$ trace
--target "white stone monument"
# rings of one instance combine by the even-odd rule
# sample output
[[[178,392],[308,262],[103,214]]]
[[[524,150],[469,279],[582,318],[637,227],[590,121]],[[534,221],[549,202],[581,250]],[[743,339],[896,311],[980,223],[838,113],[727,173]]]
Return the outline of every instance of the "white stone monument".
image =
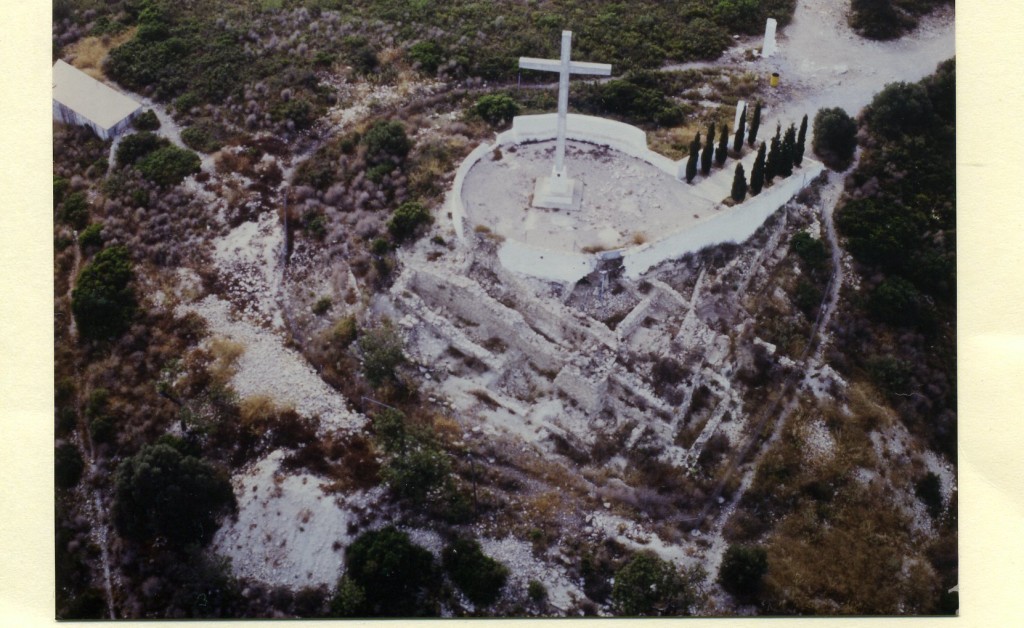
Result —
[[[565,154],[569,80],[570,73],[579,74],[607,76],[611,74],[611,65],[570,61],[572,31],[563,30],[561,42],[561,55],[559,60],[553,60],[528,57],[520,57],[519,68],[555,72],[559,72],[559,89],[555,164],[550,177],[542,177],[537,180],[532,203],[534,207],[557,209],[569,209],[575,206],[581,195],[581,184],[567,176],[564,162]]]
[[[777,51],[776,36],[777,20],[773,18],[768,18],[766,22],[766,26],[761,56],[765,58],[773,56]]]

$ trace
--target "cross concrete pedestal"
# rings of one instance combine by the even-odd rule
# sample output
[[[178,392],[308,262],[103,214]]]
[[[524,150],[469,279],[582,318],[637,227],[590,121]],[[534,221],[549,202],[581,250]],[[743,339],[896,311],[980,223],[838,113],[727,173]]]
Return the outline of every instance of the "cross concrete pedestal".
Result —
[[[539,178],[536,183],[533,197],[532,206],[541,208],[564,209],[579,208],[582,191],[582,183],[568,177],[565,167],[565,153],[569,80],[570,73],[607,76],[611,74],[611,65],[607,64],[576,62],[570,60],[572,31],[562,31],[560,60],[553,60],[528,57],[520,57],[519,68],[555,72],[559,72],[559,90],[555,163],[553,167],[551,176]]]

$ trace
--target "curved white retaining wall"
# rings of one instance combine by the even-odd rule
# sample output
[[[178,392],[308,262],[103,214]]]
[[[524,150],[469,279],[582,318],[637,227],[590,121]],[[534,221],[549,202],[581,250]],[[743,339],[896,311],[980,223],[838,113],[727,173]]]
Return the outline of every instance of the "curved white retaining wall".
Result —
[[[652,267],[664,261],[698,251],[706,247],[726,242],[740,243],[752,236],[770,215],[792,198],[825,168],[821,163],[805,159],[801,168],[788,178],[776,180],[773,186],[766,188],[757,196],[749,197],[740,205],[691,227],[683,229],[657,241],[623,250],[624,265],[626,277],[637,278]]]
[[[802,166],[789,178],[781,179],[758,195],[705,221],[671,234],[659,240],[639,246],[593,254],[539,249],[518,241],[506,240],[499,249],[498,256],[503,266],[513,271],[553,281],[575,283],[595,270],[600,259],[623,258],[626,275],[634,279],[661,262],[695,252],[705,247],[727,242],[741,242],[750,237],[773,212],[784,204],[825,168],[821,163],[805,158]],[[623,122],[569,113],[567,121],[567,138],[606,146],[644,161],[677,179],[682,177],[685,160],[675,161],[648,149],[645,131]],[[466,218],[462,189],[469,171],[485,155],[498,147],[527,142],[552,140],[556,137],[557,113],[514,117],[512,128],[497,135],[493,143],[482,144],[472,151],[459,167],[445,205],[452,218],[457,236],[465,242]]]

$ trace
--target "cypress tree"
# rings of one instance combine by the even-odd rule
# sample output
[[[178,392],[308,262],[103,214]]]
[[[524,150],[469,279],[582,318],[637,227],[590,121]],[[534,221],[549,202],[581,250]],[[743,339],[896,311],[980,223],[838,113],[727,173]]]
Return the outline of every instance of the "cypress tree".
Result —
[[[714,148],[715,128],[714,123],[711,123],[708,130],[707,139],[701,157],[701,172],[703,176],[706,176],[710,173],[713,161]]]
[[[747,107],[745,103],[735,135],[733,146],[733,150],[738,153],[741,151],[745,135],[745,131],[747,111]]]
[[[792,176],[793,168],[794,155],[796,140],[796,131],[795,126],[791,124],[785,133],[781,145],[779,168],[779,174],[784,177]]]
[[[761,112],[761,103],[759,100],[755,106],[752,121],[748,138],[748,144],[753,147],[756,139],[760,124]]]
[[[781,122],[777,122],[777,128],[776,133],[774,136],[774,138],[781,141]]]
[[[795,166],[799,167],[802,163],[802,158],[804,153],[806,134],[808,126],[808,117],[805,113],[803,117],[797,138],[794,153],[794,157],[793,161]]]
[[[743,167],[741,163],[737,163],[734,176],[731,193],[731,198],[737,202],[742,202],[746,195],[748,187]]]
[[[774,178],[779,174],[780,156],[781,149],[778,137],[772,138],[766,161],[765,174],[765,183],[770,186]]]
[[[716,150],[715,156],[716,162],[719,167],[722,167],[726,161],[728,149],[728,142],[729,134],[727,125],[723,125],[720,136],[718,148]]]
[[[697,166],[698,156],[701,146],[699,132],[698,132],[689,147],[689,155],[687,163],[685,176],[688,183],[692,182],[697,172]]]
[[[766,147],[763,141],[759,148],[753,167],[750,182],[750,191],[752,195],[756,195],[760,193],[764,185],[765,173]]]

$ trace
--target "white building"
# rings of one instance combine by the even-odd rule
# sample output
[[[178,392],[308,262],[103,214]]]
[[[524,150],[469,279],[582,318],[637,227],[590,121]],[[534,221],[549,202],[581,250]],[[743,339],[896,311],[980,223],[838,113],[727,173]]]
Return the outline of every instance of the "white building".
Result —
[[[63,123],[87,126],[93,129],[98,136],[104,140],[111,139],[125,130],[134,116],[142,109],[140,103],[93,78],[62,60],[58,60],[53,67],[53,118]]]

